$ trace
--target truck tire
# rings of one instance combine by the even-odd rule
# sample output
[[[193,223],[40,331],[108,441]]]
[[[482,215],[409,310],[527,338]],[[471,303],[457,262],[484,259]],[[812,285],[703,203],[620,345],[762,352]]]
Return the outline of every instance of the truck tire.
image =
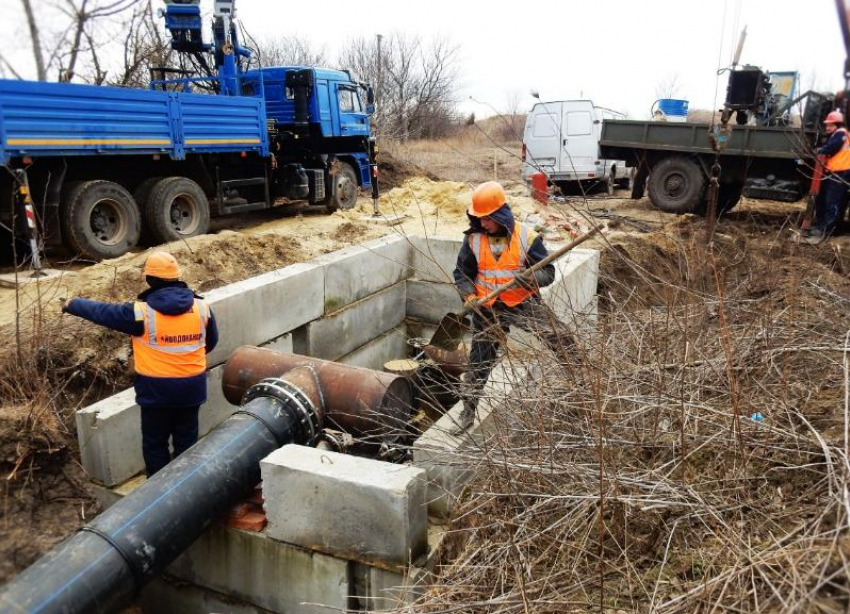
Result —
[[[146,204],[151,191],[154,185],[164,178],[157,175],[157,177],[150,177],[142,181],[133,191],[133,197],[140,211],[144,212],[146,208]],[[150,245],[152,241],[150,234],[143,220],[139,242],[142,245]]]
[[[678,214],[691,213],[696,213],[700,211],[706,188],[706,178],[698,163],[688,158],[680,156],[671,156],[665,158],[651,169],[648,182],[648,190],[650,199],[657,208],[665,212]]]
[[[147,229],[155,243],[165,243],[204,234],[208,231],[210,218],[209,202],[206,195],[200,186],[190,179],[182,177],[168,177],[157,182],[151,189],[144,207],[144,216]]]
[[[721,183],[719,188],[717,208],[719,215],[730,211],[738,204],[742,195],[743,186],[739,184]]]
[[[356,204],[359,191],[359,185],[355,169],[348,163],[341,162],[339,165],[339,171],[335,178],[337,183],[336,188],[336,192],[328,208],[332,211],[339,209],[346,210],[353,208]]]
[[[63,237],[67,246],[76,253],[93,260],[99,260],[118,257],[131,250],[138,244],[141,226],[141,216],[136,203],[128,191],[120,185],[111,181],[96,180],[74,183],[68,186],[61,217]]]

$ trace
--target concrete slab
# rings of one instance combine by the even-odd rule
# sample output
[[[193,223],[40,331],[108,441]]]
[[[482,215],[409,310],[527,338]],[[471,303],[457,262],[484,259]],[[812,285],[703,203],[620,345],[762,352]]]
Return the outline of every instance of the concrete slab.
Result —
[[[462,306],[462,302],[454,284],[448,283],[415,280],[411,279],[407,283],[407,298],[406,302],[407,316],[431,323],[438,324],[446,313],[459,311]]]
[[[244,601],[168,577],[160,577],[155,579],[140,592],[137,602],[143,614],[278,614]]]
[[[439,518],[449,517],[456,508],[465,486],[474,474],[476,458],[481,456],[480,452],[487,436],[494,430],[496,417],[494,410],[519,382],[525,381],[531,374],[527,368],[501,361],[494,368],[482,393],[473,425],[462,431],[457,428],[463,403],[457,403],[415,441],[413,445],[413,465],[426,471],[428,482],[428,513]]]
[[[462,241],[460,237],[447,237],[433,236],[425,238],[417,235],[410,237],[411,267],[410,277],[422,281],[446,282],[453,283],[453,273]]]
[[[269,521],[265,534],[274,539],[334,554],[342,557],[393,565],[406,565],[427,553],[427,520],[425,472],[421,469],[293,445],[287,445],[272,453],[261,462],[266,514]]]
[[[144,462],[141,449],[141,414],[139,406],[135,402],[135,391],[131,388],[77,411],[76,424],[82,464],[88,475],[94,482],[110,487],[123,483],[135,475],[144,471]],[[199,435],[203,436],[231,415],[235,408],[224,399],[221,384],[223,365],[209,370],[207,375],[208,389],[208,400],[201,408],[199,415]]]
[[[556,278],[554,284],[541,290],[541,295],[545,301],[565,323],[573,323],[576,313],[584,312],[592,302],[597,292],[599,261],[599,251],[590,249],[576,249],[568,254],[561,260],[555,263],[556,271]]]
[[[291,333],[288,333],[261,345],[262,347],[273,350],[278,352],[291,353],[293,352],[293,341]]]
[[[404,322],[396,328],[337,360],[341,363],[375,370],[382,371],[385,363],[391,360],[407,357],[408,348],[407,341],[406,327]]]
[[[242,345],[259,345],[291,331],[321,316],[324,311],[324,267],[311,263],[299,263],[211,291],[205,296],[215,314],[220,334],[219,344],[208,357],[208,364],[213,365],[225,362],[234,349]]]
[[[405,317],[406,291],[405,281],[369,296],[338,311],[311,322],[294,333],[294,346],[295,352],[327,360],[337,360],[401,324]]]
[[[399,236],[389,236],[341,250],[316,258],[312,262],[324,268],[324,313],[329,314],[379,291],[394,285],[407,277],[409,266],[409,246],[406,238]]]
[[[213,524],[194,545],[168,567],[166,573],[196,585],[231,596],[276,613],[295,614],[326,614],[330,610],[345,611],[349,606],[349,597],[353,592],[348,562],[320,553],[270,539],[267,534],[241,531]]]
[[[359,218],[361,222],[377,224],[389,226],[395,226],[401,223],[406,219],[411,218],[411,215],[407,214],[403,214],[391,213],[387,215],[379,212],[377,216],[373,215],[367,216],[362,216]]]

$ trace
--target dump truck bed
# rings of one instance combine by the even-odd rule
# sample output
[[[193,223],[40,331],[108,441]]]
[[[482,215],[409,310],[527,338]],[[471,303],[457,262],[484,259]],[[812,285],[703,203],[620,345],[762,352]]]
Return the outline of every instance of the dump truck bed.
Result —
[[[600,141],[600,157],[633,160],[640,150],[648,150],[691,153],[714,154],[709,139],[710,124],[622,120],[604,120]],[[798,128],[783,127],[734,126],[727,146],[720,154],[724,156],[737,156],[788,159],[800,158],[815,138],[815,134]]]
[[[192,153],[215,153],[251,150],[265,156],[269,151],[264,101],[260,98],[223,96],[88,85],[0,80],[0,158],[5,165],[13,158],[79,155],[161,154],[180,160]]]

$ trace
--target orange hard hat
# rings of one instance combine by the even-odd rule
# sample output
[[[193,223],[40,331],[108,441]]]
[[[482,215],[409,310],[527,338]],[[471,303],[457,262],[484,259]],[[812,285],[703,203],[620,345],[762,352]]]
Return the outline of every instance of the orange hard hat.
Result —
[[[489,181],[479,185],[472,194],[472,204],[467,212],[474,217],[485,217],[493,213],[503,206],[507,201],[506,194],[502,185],[494,181]]]
[[[826,124],[833,124],[844,123],[844,119],[843,114],[839,111],[831,111],[827,116],[823,123]]]
[[[155,277],[166,280],[175,280],[179,279],[181,273],[179,265],[175,258],[171,254],[166,252],[159,251],[153,253],[147,258],[144,268],[144,275]]]

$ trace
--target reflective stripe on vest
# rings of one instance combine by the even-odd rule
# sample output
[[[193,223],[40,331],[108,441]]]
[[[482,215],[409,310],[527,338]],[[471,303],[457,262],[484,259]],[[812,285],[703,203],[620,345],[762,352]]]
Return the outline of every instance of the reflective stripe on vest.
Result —
[[[848,131],[842,128],[836,131],[842,133],[844,137],[842,147],[839,151],[827,160],[826,168],[832,172],[838,172],[848,170],[850,170],[850,138],[848,138]]]
[[[144,322],[144,330],[141,336],[133,337],[133,347],[136,373],[147,376],[176,378],[189,377],[203,373],[206,369],[206,330],[209,319],[209,308],[203,300],[195,299],[192,309],[184,314],[174,315],[166,315],[158,312],[145,303],[139,301],[133,305],[136,319]]]
[[[477,260],[478,271],[475,279],[476,295],[479,299],[484,297],[491,291],[507,283],[526,270],[526,262],[529,243],[529,233],[527,228],[517,223],[506,247],[497,259],[493,254],[490,245],[489,237],[482,233],[473,234],[470,238],[470,247]],[[509,306],[515,306],[532,295],[532,292],[523,288],[515,287],[502,293],[498,298]],[[496,300],[495,298],[485,302],[486,307],[492,305]]]

